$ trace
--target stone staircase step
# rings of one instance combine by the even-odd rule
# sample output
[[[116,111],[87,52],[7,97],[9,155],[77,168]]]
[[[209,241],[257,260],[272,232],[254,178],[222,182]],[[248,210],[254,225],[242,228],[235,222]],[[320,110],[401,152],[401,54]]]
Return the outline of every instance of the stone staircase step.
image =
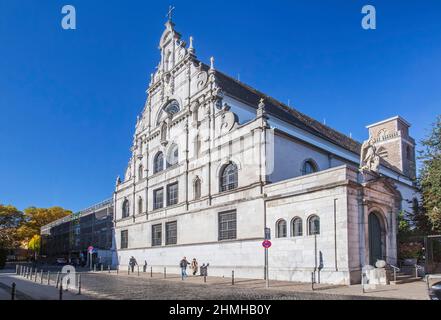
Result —
[[[423,279],[420,277],[406,276],[408,275],[402,276],[399,277],[397,274],[397,280],[395,281],[390,281],[391,286],[392,285],[396,285],[400,284],[413,282],[420,281]]]

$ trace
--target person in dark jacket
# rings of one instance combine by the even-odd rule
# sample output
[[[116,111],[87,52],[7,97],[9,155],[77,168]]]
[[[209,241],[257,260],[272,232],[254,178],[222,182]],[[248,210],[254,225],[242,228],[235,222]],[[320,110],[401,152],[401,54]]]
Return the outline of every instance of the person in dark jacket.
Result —
[[[130,259],[129,264],[131,268],[131,271],[133,274],[134,270],[135,265],[139,265],[138,264],[135,258],[132,256]]]
[[[186,257],[182,257],[184,258],[180,261],[181,275],[183,281],[184,279],[184,278],[188,277],[187,273],[186,272],[187,266],[191,264],[187,261]]]

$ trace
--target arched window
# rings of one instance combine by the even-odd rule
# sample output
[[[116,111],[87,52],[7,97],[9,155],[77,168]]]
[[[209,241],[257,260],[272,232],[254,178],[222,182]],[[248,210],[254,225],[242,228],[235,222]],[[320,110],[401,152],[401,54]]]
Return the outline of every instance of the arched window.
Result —
[[[317,172],[318,170],[318,168],[315,162],[311,159],[304,161],[302,168],[302,174],[305,175]]]
[[[232,190],[238,187],[238,171],[237,167],[234,163],[230,162],[229,164],[225,166],[221,172],[220,183],[220,187],[221,191],[225,191]]]
[[[138,214],[142,214],[143,212],[143,201],[142,197],[139,197],[138,202]]]
[[[279,238],[283,238],[287,237],[287,224],[285,220],[283,219],[281,219],[277,221],[276,226],[276,237]]]
[[[178,102],[175,100],[173,100],[164,108],[167,113],[168,114],[172,116],[180,111],[180,107]]]
[[[139,165],[138,170],[138,179],[141,180],[143,179],[144,171],[143,165]]]
[[[201,180],[199,178],[195,178],[197,179],[194,182],[194,199],[196,200],[201,198]]]
[[[167,156],[167,168],[174,166],[174,165],[178,164],[179,158],[179,150],[177,145],[175,143],[170,149]]]
[[[298,217],[296,217],[292,219],[291,224],[291,236],[294,237],[298,237],[303,235],[303,230],[302,219]]]
[[[164,157],[162,152],[160,152],[155,156],[154,161],[154,165],[153,172],[156,173],[160,172],[164,170]]]
[[[309,217],[308,222],[308,233],[309,235],[313,235],[320,234],[320,219],[318,216],[314,215],[313,215]]]
[[[130,205],[129,200],[125,199],[123,202],[122,209],[122,218],[124,218],[129,217],[130,213]]]

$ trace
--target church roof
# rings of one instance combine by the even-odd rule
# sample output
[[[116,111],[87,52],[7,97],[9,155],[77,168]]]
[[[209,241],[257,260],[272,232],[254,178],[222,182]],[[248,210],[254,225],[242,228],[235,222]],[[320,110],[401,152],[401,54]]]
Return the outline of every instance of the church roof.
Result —
[[[361,144],[357,141],[329,127],[310,117],[251,87],[223,73],[216,70],[216,78],[219,85],[226,93],[238,99],[243,101],[252,106],[256,106],[261,98],[264,98],[265,108],[268,113],[282,120],[292,124],[313,134],[338,145],[356,154],[360,154]]]

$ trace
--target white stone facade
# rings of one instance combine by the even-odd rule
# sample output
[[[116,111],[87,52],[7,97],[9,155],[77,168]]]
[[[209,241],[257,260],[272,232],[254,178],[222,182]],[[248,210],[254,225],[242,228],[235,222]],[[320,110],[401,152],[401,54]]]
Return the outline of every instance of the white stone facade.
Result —
[[[362,177],[358,171],[357,143],[329,128],[302,120],[303,115],[292,114],[274,100],[218,72],[215,68],[213,58],[209,66],[197,61],[191,39],[189,45],[183,42],[171,22],[167,22],[160,44],[161,58],[156,73],[152,75],[145,109],[137,122],[131,157],[123,181],[118,179],[114,195],[116,263],[124,269],[132,255],[141,265],[145,261],[157,272],[167,267],[168,272],[177,273],[180,259],[185,255],[188,259],[197,258],[200,264],[210,262],[209,275],[230,276],[233,269],[237,277],[263,278],[265,270],[265,259],[262,244],[265,227],[271,228],[273,245],[269,250],[269,279],[300,281],[310,281],[312,272],[322,263],[320,278],[322,282],[344,284],[359,282],[361,266],[369,263],[370,253],[368,215],[375,210],[381,229],[381,243],[377,248],[389,263],[396,263],[396,218],[399,210],[408,208],[408,203],[416,194],[410,178],[386,163],[381,168],[381,176]],[[235,230],[235,234],[220,232],[220,217],[221,213],[231,213],[235,218],[235,222],[221,224]],[[316,235],[309,235],[308,220],[312,215],[320,218],[320,232]],[[302,218],[302,235],[293,236],[291,222],[294,217]],[[237,173],[226,178],[230,184],[222,184],[222,177],[229,164],[234,164]],[[286,220],[286,237],[277,237],[277,221]],[[163,206],[158,208],[154,192],[163,188]],[[160,153],[164,155],[163,170],[158,171],[155,167]],[[311,163],[312,172],[305,171],[306,162]],[[331,139],[331,135],[337,135],[338,143]],[[173,189],[177,182],[177,193]]]

